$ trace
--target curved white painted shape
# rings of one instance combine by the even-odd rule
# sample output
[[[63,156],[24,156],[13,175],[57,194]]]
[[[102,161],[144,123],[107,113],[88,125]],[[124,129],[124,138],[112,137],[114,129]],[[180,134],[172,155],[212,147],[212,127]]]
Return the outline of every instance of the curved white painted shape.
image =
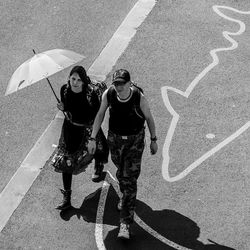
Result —
[[[120,192],[118,183],[114,177],[113,177],[109,171],[108,170],[102,188],[98,205],[96,220],[95,233],[96,243],[99,250],[106,250],[103,239],[103,222],[104,210],[107,196],[110,185],[112,185],[117,193],[119,197],[121,197],[121,193]],[[175,249],[180,250],[191,250],[191,249],[181,246],[169,240],[158,233],[141,220],[139,216],[135,213],[135,217],[134,218],[136,223],[146,231],[154,237],[159,240],[163,243]]]
[[[99,201],[97,211],[95,229],[95,236],[98,250],[104,250],[106,249],[104,244],[103,237],[103,222],[104,210],[107,196],[110,184],[106,181],[104,181],[103,184]]]
[[[210,64],[199,74],[195,78],[188,87],[185,92],[170,86],[165,86],[161,88],[161,92],[164,104],[173,117],[169,128],[165,140],[162,152],[163,159],[162,166],[162,174],[164,179],[170,182],[178,181],[186,176],[203,162],[229,143],[231,142],[250,127],[250,120],[245,124],[238,130],[223,141],[196,160],[191,164],[183,171],[177,175],[173,177],[170,176],[169,171],[169,163],[170,159],[169,152],[170,147],[173,136],[179,119],[179,114],[175,111],[170,102],[168,96],[168,91],[173,91],[187,98],[196,86],[205,75],[219,63],[219,59],[217,55],[218,52],[233,50],[238,47],[238,43],[233,39],[229,36],[234,36],[241,35],[245,30],[245,25],[242,21],[229,17],[221,12],[220,9],[224,9],[236,12],[242,14],[250,14],[250,11],[241,11],[230,7],[214,5],[213,10],[220,16],[230,21],[237,23],[240,27],[237,32],[233,32],[223,31],[222,33],[225,38],[231,43],[230,47],[219,48],[211,50],[210,54],[213,60],[211,64]]]

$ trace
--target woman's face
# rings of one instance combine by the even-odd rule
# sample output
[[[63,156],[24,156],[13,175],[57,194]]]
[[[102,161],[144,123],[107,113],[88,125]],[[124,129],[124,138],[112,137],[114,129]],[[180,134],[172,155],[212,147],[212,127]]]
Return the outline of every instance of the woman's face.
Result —
[[[82,81],[78,74],[79,73],[74,73],[69,77],[71,78],[69,78],[72,91],[78,93],[82,91],[83,82]]]

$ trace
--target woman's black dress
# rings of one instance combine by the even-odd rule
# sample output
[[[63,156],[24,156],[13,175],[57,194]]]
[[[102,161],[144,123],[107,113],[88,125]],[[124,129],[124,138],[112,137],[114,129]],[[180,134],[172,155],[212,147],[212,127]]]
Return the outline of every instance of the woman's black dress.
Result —
[[[61,157],[64,156],[64,158],[73,158],[73,163],[79,155],[86,154],[86,161],[91,160],[93,158],[100,163],[108,163],[108,156],[109,152],[107,142],[102,130],[101,128],[98,133],[96,138],[97,142],[97,147],[94,156],[90,156],[87,152],[87,147],[88,139],[91,134],[93,122],[96,115],[100,106],[99,98],[94,89],[89,86],[80,93],[74,93],[71,89],[68,84],[62,86],[60,93],[62,101],[64,105],[64,111],[69,119],[65,118],[63,124],[57,152]],[[75,163],[71,166],[65,169],[57,165],[62,165],[59,160],[58,164],[53,164],[57,172],[72,172],[73,174],[77,174],[85,170],[87,166],[81,165],[83,166],[73,166]]]

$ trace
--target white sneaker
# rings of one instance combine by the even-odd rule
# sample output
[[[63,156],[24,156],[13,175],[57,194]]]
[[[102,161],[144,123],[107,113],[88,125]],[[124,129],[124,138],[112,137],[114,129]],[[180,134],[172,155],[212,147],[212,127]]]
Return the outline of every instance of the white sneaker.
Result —
[[[117,237],[121,239],[128,240],[130,239],[130,235],[129,226],[130,225],[123,223],[120,224],[119,232]]]

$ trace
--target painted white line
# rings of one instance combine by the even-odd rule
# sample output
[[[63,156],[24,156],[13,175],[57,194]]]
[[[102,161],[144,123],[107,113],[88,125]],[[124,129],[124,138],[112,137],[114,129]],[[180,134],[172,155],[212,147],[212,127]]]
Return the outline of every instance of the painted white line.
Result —
[[[95,236],[97,247],[100,250],[104,250],[106,249],[104,244],[103,237],[103,218],[105,206],[107,196],[110,184],[106,181],[104,181],[103,184],[101,191],[100,198],[98,203],[98,207],[97,211],[95,229]]]
[[[96,236],[97,246],[99,250],[106,250],[103,240],[103,224],[104,210],[107,196],[108,190],[111,184],[113,186],[119,197],[121,197],[121,192],[120,194],[119,186],[117,181],[108,170],[105,179],[100,196],[100,200],[99,200],[97,213],[96,220],[95,234]],[[141,220],[139,216],[135,213],[135,214],[134,218],[136,223],[147,232],[160,241],[165,244],[175,249],[180,250],[192,250],[190,249],[182,246],[176,243],[169,240],[163,236],[161,235],[150,227],[143,221]]]
[[[62,119],[54,119],[49,125],[32,149],[26,157],[19,168],[0,194],[0,230],[1,232],[12,214],[18,206],[28,190],[32,184],[39,174],[42,168],[55,149],[51,146],[56,143],[57,143],[58,127],[60,127],[62,123]]]
[[[183,178],[203,162],[229,143],[236,139],[240,135],[248,129],[250,125],[250,121],[244,125],[234,133],[220,143],[215,147],[210,150],[192,163],[183,171],[177,175],[173,177],[170,176],[169,171],[169,164],[170,160],[169,151],[172,140],[179,118],[179,114],[175,111],[170,102],[168,96],[168,92],[172,91],[185,97],[188,98],[191,93],[195,87],[205,75],[211,71],[215,66],[219,64],[219,59],[217,55],[218,52],[231,51],[237,48],[239,44],[230,36],[237,36],[242,34],[245,30],[245,25],[242,21],[229,17],[221,12],[220,9],[224,9],[228,10],[242,14],[250,14],[250,11],[241,11],[230,7],[214,5],[213,10],[220,16],[230,21],[234,22],[238,24],[240,28],[237,32],[233,32],[223,31],[222,33],[225,38],[231,43],[231,47],[226,47],[214,49],[210,51],[213,61],[199,74],[196,77],[189,85],[185,92],[170,86],[165,86],[161,88],[161,92],[164,103],[166,107],[173,117],[169,128],[165,140],[162,152],[163,159],[162,166],[162,172],[163,178],[167,181],[172,182],[177,181]]]
[[[150,12],[154,6],[157,0],[139,0],[134,6],[128,14],[124,20],[118,28],[97,59],[89,69],[88,74],[101,80],[105,79],[107,74],[111,72],[112,68],[120,56],[124,51],[135,34],[137,29],[145,19]]]
[[[108,170],[107,173],[107,174],[103,183],[99,200],[98,205],[97,213],[96,218],[95,231],[95,235],[97,246],[99,250],[106,250],[103,239],[103,221],[105,206],[107,196],[110,185],[112,185],[117,193],[118,196],[121,197],[121,194],[118,183],[116,180]]]
[[[135,221],[146,231],[157,239],[161,241],[163,243],[175,249],[180,250],[193,250],[188,248],[187,248],[177,244],[169,240],[161,235],[150,227],[143,221],[139,218],[137,214],[135,214]]]

